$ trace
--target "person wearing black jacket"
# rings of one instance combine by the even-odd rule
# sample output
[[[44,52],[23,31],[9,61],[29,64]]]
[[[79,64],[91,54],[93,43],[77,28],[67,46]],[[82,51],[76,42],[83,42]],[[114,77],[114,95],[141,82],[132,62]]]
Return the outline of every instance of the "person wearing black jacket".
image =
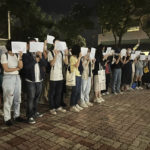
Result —
[[[44,57],[41,52],[32,53],[28,51],[27,53],[23,55],[23,64],[24,66],[23,71],[25,79],[26,84],[27,96],[27,103],[26,114],[28,121],[28,123],[32,124],[36,123],[35,118],[38,117],[42,117],[43,115],[39,113],[37,109],[38,105],[38,103],[42,90],[42,82],[45,76],[45,73],[44,68],[45,68],[47,64],[44,58]],[[28,48],[29,46],[29,42],[36,42],[35,39],[29,39],[28,44]]]

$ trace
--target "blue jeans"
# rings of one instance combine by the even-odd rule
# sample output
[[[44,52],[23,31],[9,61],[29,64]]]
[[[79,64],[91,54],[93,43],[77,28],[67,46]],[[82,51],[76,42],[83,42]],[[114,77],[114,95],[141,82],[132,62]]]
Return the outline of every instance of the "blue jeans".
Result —
[[[34,116],[37,112],[38,103],[41,95],[42,89],[42,82],[30,82],[26,81],[27,99],[27,106],[26,115],[28,119]]]
[[[77,76],[76,77],[76,86],[73,86],[72,89],[71,97],[70,102],[70,106],[76,106],[74,105],[78,104],[78,100],[80,100],[81,90],[81,77]]]
[[[114,93],[115,92],[119,93],[120,92],[121,78],[122,72],[121,68],[117,69],[114,69],[113,71],[113,75],[112,80],[113,78],[112,85],[112,92]]]

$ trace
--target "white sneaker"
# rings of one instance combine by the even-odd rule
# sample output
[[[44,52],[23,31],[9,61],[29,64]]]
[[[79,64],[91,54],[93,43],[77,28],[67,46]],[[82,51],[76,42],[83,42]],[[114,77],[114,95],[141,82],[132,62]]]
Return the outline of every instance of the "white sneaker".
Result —
[[[124,93],[122,92],[117,93],[122,95]]]
[[[105,100],[101,97],[100,98],[100,99],[103,103]]]
[[[104,96],[107,94],[103,93],[101,94]]]
[[[84,109],[77,104],[76,107],[79,111],[83,110]]]
[[[56,110],[60,112],[66,113],[66,110],[61,107],[60,107]]]
[[[139,89],[143,90],[143,87],[140,86]]]
[[[89,102],[86,102],[86,105],[91,106],[93,106],[93,103]]]
[[[139,87],[136,87],[136,90],[139,90]]]
[[[81,107],[86,108],[89,106],[84,102],[83,101],[80,105]]]
[[[111,94],[118,95],[118,93],[114,92]]]
[[[70,109],[70,111],[75,112],[81,112],[74,106],[73,105]]]
[[[103,102],[102,101],[99,97],[96,102],[99,103]]]
[[[57,113],[55,109],[51,109],[53,110],[50,110],[50,112],[52,115],[56,115]]]
[[[106,95],[109,95],[111,93],[107,92],[106,91]]]

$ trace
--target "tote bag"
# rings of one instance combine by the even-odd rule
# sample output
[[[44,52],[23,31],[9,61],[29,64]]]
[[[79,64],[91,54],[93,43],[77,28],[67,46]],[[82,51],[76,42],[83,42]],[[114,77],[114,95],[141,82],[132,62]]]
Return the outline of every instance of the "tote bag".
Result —
[[[71,72],[68,67],[66,74],[66,85],[69,86],[76,86],[76,79],[75,72]]]

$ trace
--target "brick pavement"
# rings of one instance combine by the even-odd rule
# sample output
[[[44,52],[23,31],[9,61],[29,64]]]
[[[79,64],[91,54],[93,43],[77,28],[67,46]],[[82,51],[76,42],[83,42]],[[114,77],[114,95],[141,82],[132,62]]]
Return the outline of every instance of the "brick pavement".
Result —
[[[59,113],[55,116],[52,116],[48,111],[48,105],[40,105],[41,112],[44,112],[44,117],[37,120],[37,124],[31,125],[24,123],[17,123],[13,126],[9,128],[2,124],[2,116],[0,119],[0,150],[67,150],[65,149],[72,150],[150,150],[150,90],[142,90],[140,91],[126,92],[125,94],[116,96],[112,95],[108,96],[105,96],[106,101],[101,104],[96,104],[92,107],[85,109],[79,113],[68,112],[65,114]]]

